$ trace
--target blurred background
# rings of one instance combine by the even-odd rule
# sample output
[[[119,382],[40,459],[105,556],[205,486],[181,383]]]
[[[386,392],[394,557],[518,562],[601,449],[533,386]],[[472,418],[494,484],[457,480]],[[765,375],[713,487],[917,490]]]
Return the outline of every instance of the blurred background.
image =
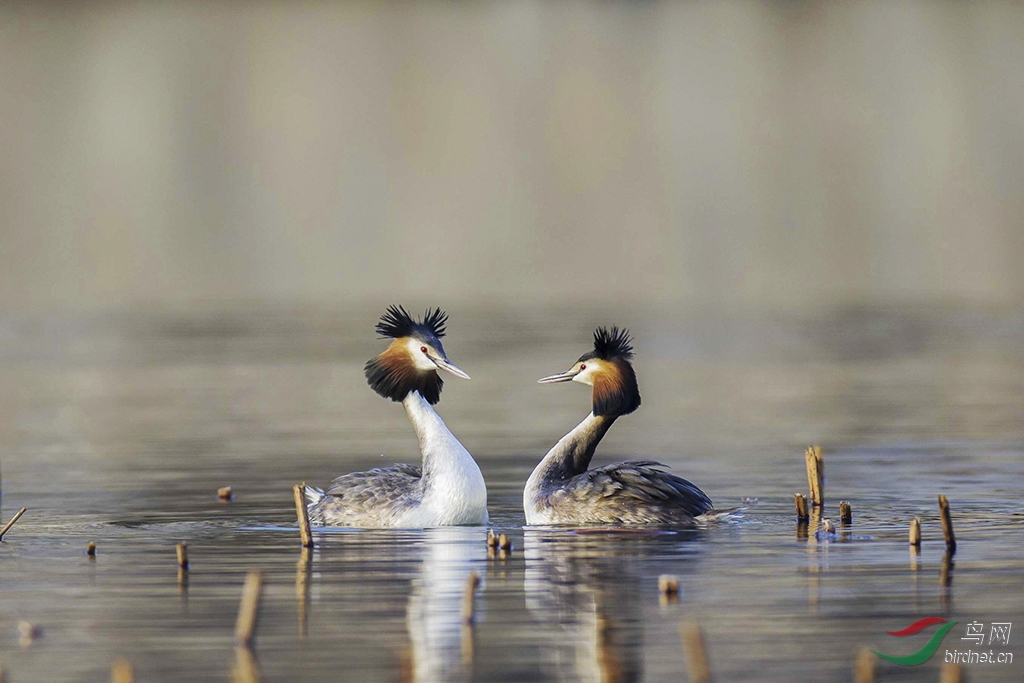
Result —
[[[224,680],[241,575],[258,560],[271,584],[258,647],[268,680],[395,680],[419,648],[417,615],[446,614],[461,631],[459,547],[484,562],[483,530],[460,546],[425,534],[334,534],[318,540],[315,574],[297,573],[291,485],[421,457],[404,411],[366,388],[362,364],[383,349],[372,328],[387,304],[444,307],[451,315],[445,350],[474,380],[449,379],[438,411],[483,469],[492,524],[515,536],[516,559],[486,569],[477,680],[597,680],[595,664],[619,662],[655,681],[679,679],[679,619],[701,619],[719,680],[831,681],[848,677],[855,644],[890,649],[884,633],[930,613],[983,622],[1020,622],[1024,444],[1024,2],[353,2],[0,2],[0,522],[29,507],[0,552],[0,658],[13,680],[105,680],[115,655],[137,662],[140,680]],[[632,329],[643,405],[608,432],[593,464],[652,457],[695,482],[723,508],[749,502],[748,521],[699,543],[626,541],[531,545],[523,531],[522,487],[543,454],[591,408],[583,386],[538,387],[535,379],[565,369],[588,348],[596,324]],[[819,442],[827,453],[830,501],[852,500],[858,543],[795,543],[791,496],[806,486],[802,449]],[[955,592],[940,572],[935,494],[953,500],[959,543]],[[191,598],[174,585],[173,543],[188,540],[194,563]],[[927,527],[923,569],[907,561],[906,523],[919,514]],[[296,637],[294,583],[312,587],[310,641]],[[654,589],[665,570],[682,577],[679,612],[659,607]],[[14,651],[16,622],[42,625],[42,643]],[[421,599],[449,571],[456,579],[447,605]],[[976,667],[970,680],[1007,680],[1000,667]],[[551,661],[593,672],[562,677]],[[236,498],[220,503],[216,489],[231,485]],[[95,562],[83,557],[88,540],[101,548]]]
[[[879,2],[607,2],[392,3],[378,2],[101,2],[3,3],[0,16],[0,306],[10,309],[57,310],[147,306],[184,307],[254,302],[366,303],[376,308],[403,296],[428,303],[672,303],[698,307],[785,310],[868,304],[945,303],[1013,307],[1024,300],[1024,6],[1010,2]]]

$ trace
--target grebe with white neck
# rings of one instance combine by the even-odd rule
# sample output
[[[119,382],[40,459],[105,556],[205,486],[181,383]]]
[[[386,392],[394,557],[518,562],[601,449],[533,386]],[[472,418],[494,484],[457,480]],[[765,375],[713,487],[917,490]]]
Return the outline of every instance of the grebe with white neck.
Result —
[[[641,403],[635,372],[630,362],[633,356],[632,344],[627,330],[599,328],[594,333],[594,349],[579,358],[569,370],[538,380],[543,384],[573,381],[591,386],[593,410],[581,423],[557,442],[532,473],[524,491],[524,507],[527,523],[533,525],[691,525],[697,518],[713,509],[712,501],[690,481],[664,471],[668,466],[649,460],[626,461],[588,470],[597,445],[617,418],[635,411]]]
[[[443,382],[436,371],[444,370],[466,380],[470,377],[448,359],[440,340],[446,333],[447,314],[438,309],[427,311],[421,321],[415,321],[403,307],[391,305],[375,329],[381,337],[393,339],[387,349],[366,363],[364,371],[369,385],[381,396],[403,404],[417,436],[422,456],[422,465],[401,464],[343,475],[335,479],[326,491],[308,485],[305,490],[310,521],[314,524],[358,528],[415,528],[462,525],[482,525],[488,522],[486,485],[477,463],[450,431],[433,407],[439,400]]]

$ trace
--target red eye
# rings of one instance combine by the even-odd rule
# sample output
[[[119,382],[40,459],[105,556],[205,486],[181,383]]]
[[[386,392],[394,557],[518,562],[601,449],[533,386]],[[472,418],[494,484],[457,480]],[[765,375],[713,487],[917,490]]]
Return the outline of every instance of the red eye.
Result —
[[[421,346],[421,352],[426,353],[427,353],[427,349],[428,350],[426,346]]]
[[[582,371],[586,369],[586,365],[585,364],[581,364],[580,367],[580,371]]]

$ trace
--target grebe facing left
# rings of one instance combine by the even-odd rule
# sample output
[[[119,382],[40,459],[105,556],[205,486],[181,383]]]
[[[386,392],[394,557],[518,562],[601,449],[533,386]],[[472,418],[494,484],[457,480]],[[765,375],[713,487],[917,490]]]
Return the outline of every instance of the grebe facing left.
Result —
[[[588,470],[597,445],[617,418],[635,411],[641,403],[635,372],[630,362],[633,352],[628,330],[599,328],[594,334],[594,349],[579,358],[568,371],[542,378],[540,384],[574,381],[592,386],[592,412],[552,448],[532,473],[524,491],[524,506],[527,523],[546,525],[667,525],[690,524],[697,517],[713,508],[712,501],[696,486],[687,480],[664,471],[667,466],[654,461],[644,460],[622,462]]]
[[[449,361],[439,339],[445,335],[447,315],[439,309],[426,312],[422,321],[414,321],[403,307],[391,305],[375,329],[381,337],[393,339],[387,349],[366,363],[364,371],[369,385],[381,396],[403,404],[416,433],[422,454],[422,466],[403,464],[343,475],[334,480],[326,492],[308,485],[305,490],[310,520],[313,524],[368,528],[408,528],[486,524],[488,520],[486,486],[477,463],[450,431],[432,406],[438,402],[443,382],[436,371],[441,369],[467,380],[469,376]]]

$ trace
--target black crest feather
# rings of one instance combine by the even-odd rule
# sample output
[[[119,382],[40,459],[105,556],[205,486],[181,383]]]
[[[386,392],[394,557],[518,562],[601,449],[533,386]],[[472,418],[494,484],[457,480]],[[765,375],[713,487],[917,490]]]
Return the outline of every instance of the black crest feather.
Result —
[[[432,312],[429,308],[425,311],[422,324],[426,327],[439,339],[445,336],[446,332],[446,326],[448,318],[448,314],[437,307]]]
[[[615,360],[619,359],[628,360],[633,357],[632,341],[628,329],[620,330],[616,325],[610,329],[603,327],[598,327],[594,332],[594,356],[603,360]]]
[[[400,305],[391,304],[374,329],[380,337],[397,338],[415,336],[430,336],[439,339],[445,335],[448,315],[439,308],[427,309],[424,314],[422,321],[418,322]]]

